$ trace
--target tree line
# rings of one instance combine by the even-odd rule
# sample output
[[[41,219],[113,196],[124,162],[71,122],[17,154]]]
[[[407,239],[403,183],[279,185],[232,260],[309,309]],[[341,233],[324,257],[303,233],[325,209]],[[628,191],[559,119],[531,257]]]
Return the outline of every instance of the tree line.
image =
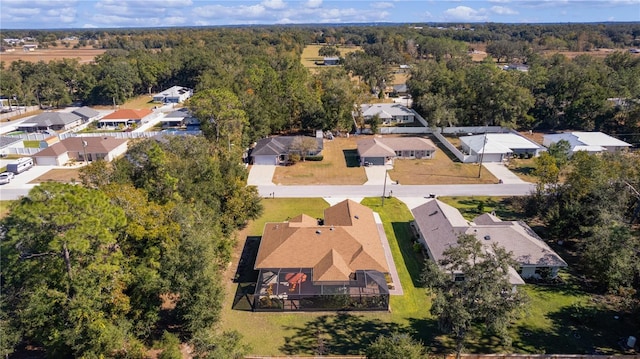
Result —
[[[11,353],[16,345],[32,345],[43,349],[49,357],[97,357],[144,358],[148,348],[161,339],[167,353],[175,351],[180,341],[189,342],[200,358],[237,358],[243,350],[238,332],[222,332],[217,325],[224,295],[223,283],[220,279],[230,260],[238,228],[261,214],[260,198],[255,188],[246,186],[246,171],[240,163],[240,155],[202,137],[174,136],[162,140],[148,139],[133,144],[125,157],[110,163],[99,161],[81,169],[81,184],[45,183],[34,188],[27,196],[12,204],[9,215],[2,220],[2,298],[0,316],[2,354]]]

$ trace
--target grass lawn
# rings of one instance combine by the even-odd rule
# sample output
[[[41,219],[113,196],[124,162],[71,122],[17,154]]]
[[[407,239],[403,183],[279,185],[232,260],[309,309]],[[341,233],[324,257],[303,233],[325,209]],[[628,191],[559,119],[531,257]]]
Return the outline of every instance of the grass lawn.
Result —
[[[438,147],[433,159],[398,159],[394,161],[394,167],[389,173],[390,177],[394,180],[407,185],[432,184],[469,184],[498,183],[498,179],[488,171],[481,171],[481,177],[478,178],[479,169],[478,164],[470,163],[460,163],[436,138],[429,137]]]
[[[25,148],[39,148],[40,146],[40,141],[36,140],[24,140],[23,143]]]
[[[301,61],[304,66],[308,68],[322,68],[325,66],[320,66],[315,64],[316,61],[322,62],[324,57],[319,55],[318,52],[323,45],[315,44],[309,44],[311,45],[306,45],[301,56]],[[349,53],[361,50],[361,47],[357,46],[347,47],[341,46],[337,47],[340,52],[340,57],[345,57]]]
[[[227,294],[222,312],[221,327],[225,330],[238,330],[243,336],[243,340],[251,346],[250,354],[267,356],[286,355],[316,355],[320,341],[327,355],[362,354],[363,350],[376,336],[394,331],[408,333],[423,342],[431,353],[452,352],[453,342],[438,331],[436,321],[429,315],[430,300],[417,281],[422,265],[422,258],[412,250],[412,241],[409,223],[413,217],[404,204],[394,198],[386,200],[383,208],[379,198],[365,198],[362,203],[380,214],[404,291],[404,296],[391,296],[391,312],[370,312],[256,313],[246,310],[232,310],[236,290],[251,284],[227,282]],[[503,347],[496,336],[482,334],[480,328],[475,328],[469,332],[465,353],[552,353],[583,354],[595,351],[608,354],[625,354],[618,344],[620,338],[637,333],[639,328],[628,315],[611,310],[591,294],[583,291],[569,272],[562,272],[560,284],[548,285],[527,284],[519,288],[530,296],[530,304],[526,312],[510,329],[512,344],[510,348]],[[329,206],[323,199],[278,199],[263,199],[265,210],[263,217],[251,223],[244,229],[236,256],[235,265],[246,239],[255,239],[260,236],[265,222],[285,220],[303,212],[313,217],[322,217],[322,211]],[[510,207],[509,198],[467,197],[441,197],[443,201],[461,209],[466,218],[471,218],[478,214],[478,203],[484,202],[484,212],[493,210],[504,219],[520,219],[520,215]],[[226,273],[224,278],[233,278],[235,264]]]
[[[278,166],[273,177],[273,182],[277,184],[288,185],[308,185],[319,184],[342,185],[357,185],[365,183],[367,179],[364,168],[358,166],[356,147],[356,141],[353,137],[349,138],[339,137],[331,141],[324,141],[323,157],[323,161],[313,161],[299,162],[291,166]]]
[[[515,158],[509,159],[509,161],[507,166],[509,170],[516,174],[520,178],[525,181],[533,183],[537,183],[537,177],[533,174],[536,167],[535,162],[535,158],[523,159]]]
[[[51,181],[66,183],[75,182],[73,181],[80,182],[79,172],[79,168],[70,168],[68,169],[54,169],[50,170],[41,176],[31,181],[30,183],[40,183],[44,182]]]
[[[520,220],[524,219],[522,213],[514,209],[512,203],[514,199],[510,197],[490,197],[486,196],[458,197],[446,197],[438,197],[439,200],[456,208],[459,210],[465,219],[470,220],[484,213],[494,212],[500,218],[504,220]]]
[[[226,330],[238,330],[252,349],[251,353],[258,355],[313,355],[318,343],[318,335],[324,338],[329,354],[360,354],[366,344],[374,340],[377,335],[397,330],[411,333],[426,343],[432,343],[436,333],[435,323],[429,316],[430,303],[424,291],[415,284],[422,260],[412,251],[409,223],[412,217],[405,205],[393,198],[386,201],[384,207],[380,207],[380,199],[365,199],[363,203],[380,213],[404,290],[405,296],[391,296],[391,313],[384,312],[344,313],[329,312],[311,313],[258,313],[231,309],[233,298],[237,284],[229,282],[227,296],[222,315],[222,327]],[[320,199],[272,199],[262,201],[265,205],[265,215],[257,221],[251,223],[245,230],[245,236],[253,236],[260,235],[265,222],[286,219],[302,212],[319,218],[328,204]]]
[[[141,95],[134,98],[130,99],[124,104],[119,106],[119,108],[124,109],[149,109],[154,107],[158,105],[158,103],[154,103],[151,96],[147,95]]]

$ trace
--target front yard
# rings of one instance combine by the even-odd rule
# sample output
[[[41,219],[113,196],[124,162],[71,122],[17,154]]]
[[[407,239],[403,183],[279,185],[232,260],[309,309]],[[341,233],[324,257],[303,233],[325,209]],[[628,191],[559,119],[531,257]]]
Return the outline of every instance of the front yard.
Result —
[[[256,355],[335,355],[362,354],[367,345],[379,335],[395,331],[406,333],[422,341],[431,353],[451,352],[454,347],[452,342],[438,330],[436,320],[429,315],[430,299],[418,280],[422,265],[422,257],[413,251],[409,223],[413,218],[407,207],[397,199],[391,197],[382,207],[378,198],[367,198],[362,202],[381,215],[405,295],[391,297],[391,312],[345,313],[328,312],[318,313],[256,313],[246,310],[232,309],[237,288],[248,283],[233,283],[236,266],[246,239],[258,240],[265,222],[285,220],[303,212],[313,217],[321,217],[324,209],[329,206],[323,199],[264,199],[265,211],[263,217],[249,224],[241,235],[234,262],[225,274],[227,295],[222,313],[222,330],[238,330],[251,348],[250,353]],[[580,354],[593,353],[624,354],[619,344],[620,338],[639,332],[633,321],[600,302],[595,296],[584,291],[569,271],[561,273],[562,280],[552,285],[527,284],[521,287],[530,297],[530,305],[523,317],[514,324],[510,331],[513,342],[510,348],[503,347],[495,336],[481,335],[478,327],[471,332],[465,351],[472,353],[571,353]],[[466,217],[472,217],[480,213],[479,204],[484,212],[494,210],[506,219],[518,219],[518,212],[513,209],[508,198],[468,197],[442,198],[456,207],[462,207]]]
[[[372,137],[366,136],[337,137],[331,141],[325,140],[323,154],[325,159],[317,162],[313,161],[299,162],[291,166],[277,166],[273,179],[274,183],[282,185],[313,185],[317,184],[340,185],[357,185],[365,183],[367,179],[364,168],[358,166],[357,153],[357,140]],[[480,172],[482,177],[478,178],[479,168],[477,164],[465,164],[453,159],[443,150],[444,146],[439,146],[433,159],[400,159],[395,161],[394,168],[388,172],[392,180],[408,185],[451,184],[470,184],[497,183],[498,179],[486,170]],[[431,138],[437,146],[437,140]]]

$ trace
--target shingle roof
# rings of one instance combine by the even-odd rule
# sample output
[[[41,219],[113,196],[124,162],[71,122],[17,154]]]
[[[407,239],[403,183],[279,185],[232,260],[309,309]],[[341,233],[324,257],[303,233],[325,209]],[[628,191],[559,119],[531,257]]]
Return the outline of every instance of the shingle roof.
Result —
[[[117,119],[136,120],[140,120],[145,117],[152,113],[153,111],[149,109],[121,109],[103,117],[102,120],[113,120]]]
[[[412,150],[435,151],[436,147],[431,140],[418,137],[377,137],[357,141],[358,153],[361,157],[380,157],[395,156],[395,151],[401,151]]]
[[[251,153],[251,156],[264,155],[276,155],[287,154],[290,147],[292,143],[297,136],[279,136],[275,137],[264,138],[257,141],[256,145]],[[318,151],[323,149],[323,138],[314,138],[317,142],[318,146]]]
[[[9,146],[14,143],[23,141],[22,140],[22,139],[18,137],[6,136],[0,136],[0,148],[8,147]]]
[[[358,270],[375,270],[385,273],[389,272],[374,216],[369,208],[350,200],[345,200],[325,210],[324,226],[319,225],[315,219],[305,215],[299,216],[288,222],[266,224],[264,230],[255,265],[255,269],[296,268],[313,268],[313,281],[348,281],[350,274]]]
[[[365,117],[372,117],[378,114],[381,119],[390,118],[397,116],[413,116],[414,112],[404,106],[400,104],[395,103],[393,104],[365,104],[361,105],[362,111],[362,115]]]
[[[82,152],[86,150],[87,153],[108,153],[122,144],[127,142],[127,139],[121,139],[109,136],[105,137],[69,137],[42,150],[34,155],[38,157],[47,156],[57,156],[66,152]]]
[[[81,119],[81,117],[77,115],[72,113],[54,112],[44,112],[30,119],[23,122],[23,124],[34,124],[40,127],[49,127],[55,125],[63,126],[77,121]]]
[[[99,116],[99,112],[89,107],[84,106],[73,111],[71,112],[85,119],[93,118],[97,116]]]
[[[521,265],[548,266],[562,267],[567,266],[566,262],[545,243],[528,225],[520,221],[502,221],[497,217],[491,214],[484,214],[475,218],[472,222],[467,222],[457,209],[437,200],[430,201],[412,210],[417,226],[424,237],[430,253],[435,261],[443,260],[443,252],[448,248],[456,245],[459,234],[470,234],[481,240],[482,244],[488,247],[494,242],[513,254],[514,259]],[[517,284],[521,283],[521,278],[513,278],[510,282]]]

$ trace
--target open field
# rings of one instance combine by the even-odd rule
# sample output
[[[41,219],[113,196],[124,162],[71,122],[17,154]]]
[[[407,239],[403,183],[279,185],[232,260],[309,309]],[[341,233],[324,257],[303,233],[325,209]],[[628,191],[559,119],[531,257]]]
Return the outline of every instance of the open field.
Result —
[[[322,68],[323,66],[316,65],[315,62],[318,61],[323,62],[323,56],[318,55],[318,51],[325,45],[314,44],[306,45],[301,56],[301,60],[303,65],[308,68]],[[357,46],[352,46],[348,47],[342,46],[336,46],[340,52],[340,57],[343,57],[349,53],[361,50],[361,47]]]
[[[10,65],[13,61],[21,60],[29,62],[37,62],[41,61],[48,62],[65,58],[75,58],[81,63],[88,63],[93,61],[96,56],[103,54],[106,50],[102,49],[86,48],[79,49],[65,48],[59,48],[37,49],[31,52],[24,52],[21,48],[17,48],[14,52],[3,52],[0,56],[0,60],[4,61],[6,66]]]
[[[258,240],[265,222],[285,220],[304,212],[316,218],[329,205],[320,198],[304,199],[264,199],[265,211],[262,218],[249,224],[243,232],[234,257],[234,261],[225,274],[227,294],[222,312],[221,326],[225,330],[237,330],[243,335],[243,339],[251,348],[250,353],[254,355],[316,355],[318,337],[322,338],[328,355],[362,354],[365,347],[378,335],[396,331],[408,334],[422,341],[431,353],[451,352],[454,344],[437,329],[437,321],[429,314],[430,299],[418,281],[423,259],[411,249],[412,238],[409,223],[413,218],[406,206],[395,198],[390,198],[382,207],[379,198],[367,198],[362,202],[381,215],[405,294],[391,297],[391,312],[373,312],[256,313],[249,311],[246,306],[240,310],[231,308],[238,298],[233,294],[244,289],[252,290],[251,283],[233,283],[234,273],[246,239]],[[633,321],[604,304],[603,300],[583,291],[570,271],[561,273],[561,278],[556,284],[548,285],[527,284],[519,288],[530,296],[530,307],[509,331],[513,342],[510,348],[503,347],[496,336],[480,334],[479,327],[470,331],[465,351],[472,353],[571,353],[582,354],[596,351],[609,354],[624,354],[618,343],[620,338],[638,331]],[[467,197],[441,198],[462,210],[467,219],[479,214],[477,204],[481,201],[485,203],[484,212],[494,210],[505,219],[518,219],[522,216],[509,207],[509,198]],[[569,256],[561,251],[561,256]]]

